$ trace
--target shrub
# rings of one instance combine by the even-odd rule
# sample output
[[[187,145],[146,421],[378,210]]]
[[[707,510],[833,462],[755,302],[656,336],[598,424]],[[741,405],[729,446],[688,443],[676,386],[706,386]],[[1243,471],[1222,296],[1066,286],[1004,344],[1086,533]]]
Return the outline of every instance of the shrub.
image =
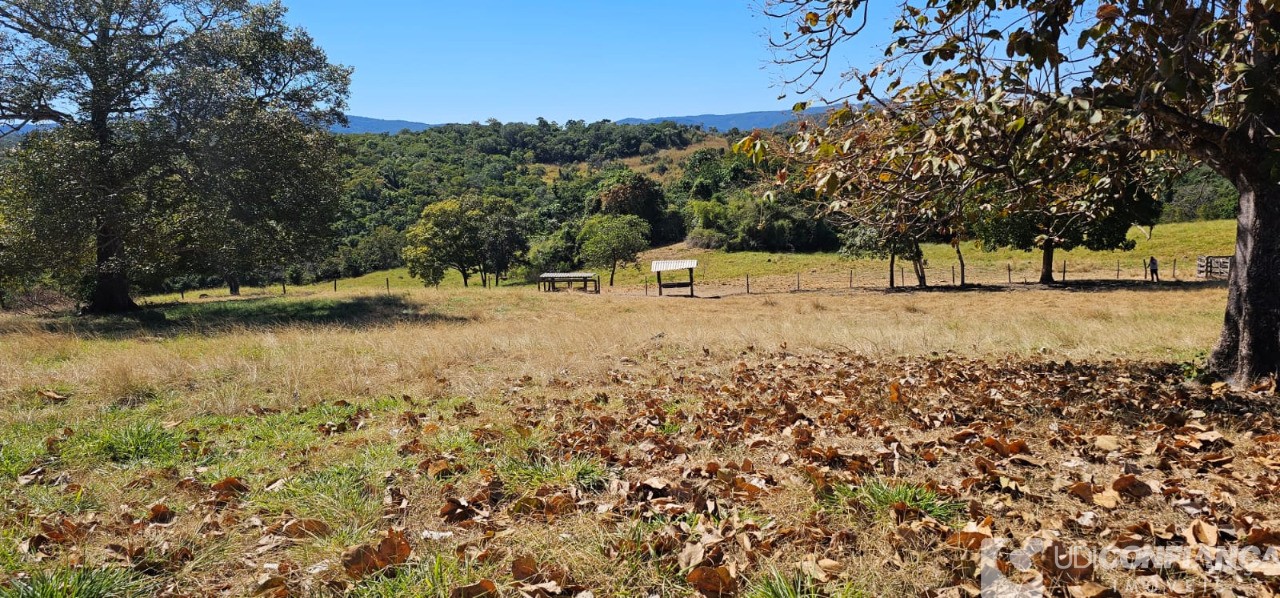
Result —
[[[688,232],[685,242],[688,246],[693,248],[712,249],[719,249],[725,247],[728,241],[727,235],[718,231],[704,228],[696,228]]]

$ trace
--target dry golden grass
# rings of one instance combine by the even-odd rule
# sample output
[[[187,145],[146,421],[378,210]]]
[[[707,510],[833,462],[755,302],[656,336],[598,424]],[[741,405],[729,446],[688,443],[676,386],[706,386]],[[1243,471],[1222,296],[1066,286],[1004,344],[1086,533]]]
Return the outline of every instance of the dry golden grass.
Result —
[[[505,377],[592,375],[611,368],[614,360],[658,346],[675,356],[707,349],[727,357],[749,346],[852,350],[871,355],[908,355],[950,352],[965,355],[1045,354],[1068,359],[1126,357],[1171,360],[1188,359],[1212,346],[1221,323],[1225,288],[1211,287],[1112,290],[1097,292],[1029,289],[958,292],[839,292],[737,296],[714,300],[616,295],[540,294],[530,289],[419,291],[398,294],[390,319],[353,325],[279,322],[239,325],[202,334],[187,334],[181,327],[102,333],[72,324],[59,328],[11,316],[0,319],[0,329],[7,329],[0,344],[0,393],[11,402],[37,386],[64,388],[108,402],[156,389],[183,389],[185,416],[207,411],[230,413],[256,401],[288,402],[430,391],[436,377],[448,377],[460,394],[481,394]],[[405,313],[420,315],[441,314],[457,320],[397,321]],[[326,302],[368,295],[324,294]],[[289,299],[259,300],[265,303],[312,300],[298,294]]]
[[[996,289],[970,291],[781,293],[716,299],[646,298],[635,292],[542,294],[530,289],[419,290],[388,295],[291,292],[290,298],[184,304],[167,308],[169,322],[52,320],[0,315],[0,489],[13,505],[0,529],[0,573],[11,575],[69,564],[74,556],[65,549],[43,564],[15,549],[45,517],[126,511],[137,515],[162,501],[179,514],[174,525],[146,533],[193,549],[194,559],[162,577],[186,589],[223,587],[233,595],[249,593],[260,576],[282,561],[322,578],[341,578],[337,560],[344,547],[368,541],[379,528],[383,485],[402,485],[412,498],[410,512],[397,522],[417,532],[449,528],[457,535],[447,543],[417,542],[418,555],[447,554],[460,542],[483,541],[507,554],[527,552],[566,565],[599,595],[628,595],[628,588],[658,588],[666,596],[690,592],[681,575],[604,553],[629,533],[627,525],[580,513],[548,523],[521,523],[496,540],[484,540],[482,530],[450,528],[436,514],[442,501],[482,482],[483,470],[545,453],[555,430],[581,416],[600,393],[612,398],[600,412],[634,417],[633,388],[661,388],[664,410],[692,415],[704,407],[675,380],[728,379],[743,356],[771,350],[818,356],[836,352],[886,358],[935,354],[999,359],[1010,355],[1052,360],[1188,360],[1212,345],[1221,322],[1225,288],[1192,285],[1092,290]],[[329,536],[254,555],[262,530],[242,522],[220,538],[202,532],[203,497],[173,489],[177,479],[189,475],[205,483],[235,475],[250,484],[247,511],[269,525],[290,514],[321,518],[336,530]],[[877,593],[898,593],[943,581],[944,574],[927,560],[903,562],[896,573],[867,569],[893,553],[865,535],[854,582]],[[401,456],[395,449],[415,434],[397,415],[408,408],[421,411],[442,428],[431,446],[470,465],[453,481],[422,479],[412,473],[421,456]],[[146,459],[113,462],[100,447],[120,431],[150,424],[198,443],[170,456],[139,440],[129,445]],[[811,492],[784,485],[752,514],[784,527],[808,518],[814,508]],[[744,448],[703,445],[690,452],[687,463],[724,462],[761,457]],[[115,561],[104,545],[119,540],[104,532],[85,540],[79,557],[94,565]],[[67,477],[20,487],[16,476],[40,459]],[[451,573],[458,582],[505,575],[505,560]],[[54,459],[47,456],[44,441],[65,426],[75,431]],[[329,437],[316,430],[351,417],[361,420],[360,428]],[[543,425],[527,439],[514,432],[527,413],[533,409]],[[760,566],[786,568],[805,555],[783,550]],[[488,426],[504,439],[490,444],[473,440],[473,431]],[[303,485],[301,490],[264,491],[275,479]],[[54,404],[36,396],[45,388],[71,398]],[[679,478],[680,466],[673,464],[648,473]],[[878,438],[849,439],[842,446],[865,449]],[[320,592],[295,571],[291,587]],[[693,432],[686,423],[669,431],[673,436]],[[774,476],[790,475],[784,467],[764,466]],[[125,486],[139,479],[154,480],[154,487]],[[250,417],[259,408],[281,413]]]

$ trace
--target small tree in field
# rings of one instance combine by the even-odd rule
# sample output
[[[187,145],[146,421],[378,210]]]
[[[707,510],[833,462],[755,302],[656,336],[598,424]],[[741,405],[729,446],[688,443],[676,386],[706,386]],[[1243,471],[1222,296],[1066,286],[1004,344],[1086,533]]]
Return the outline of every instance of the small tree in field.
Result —
[[[516,206],[510,199],[473,195],[466,195],[437,202],[426,207],[419,220],[406,231],[403,256],[412,276],[420,278],[427,284],[438,284],[447,269],[457,270],[463,278],[464,286],[468,286],[471,275],[476,273],[500,275],[505,273],[527,248],[528,244],[521,226],[516,218]]]
[[[578,237],[580,259],[589,266],[610,268],[609,286],[613,286],[616,272],[619,265],[628,265],[636,262],[639,253],[648,248],[649,224],[639,217],[632,215],[598,215],[589,218],[584,222]]]
[[[405,232],[406,244],[403,251],[403,257],[411,275],[421,279],[428,285],[439,284],[446,270],[455,269],[461,274],[465,286],[469,286],[470,276],[479,269],[484,260],[484,243],[480,226],[484,215],[481,209],[481,202],[478,197],[469,196],[440,201],[427,206],[423,211],[420,219]]]

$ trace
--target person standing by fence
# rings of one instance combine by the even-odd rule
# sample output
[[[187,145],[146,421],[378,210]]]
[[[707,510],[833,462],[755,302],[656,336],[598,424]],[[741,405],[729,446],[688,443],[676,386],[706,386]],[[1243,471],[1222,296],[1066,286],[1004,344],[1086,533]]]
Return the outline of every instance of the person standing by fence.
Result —
[[[1157,259],[1153,256],[1149,259],[1149,268],[1152,282],[1160,282],[1159,273],[1159,267]]]

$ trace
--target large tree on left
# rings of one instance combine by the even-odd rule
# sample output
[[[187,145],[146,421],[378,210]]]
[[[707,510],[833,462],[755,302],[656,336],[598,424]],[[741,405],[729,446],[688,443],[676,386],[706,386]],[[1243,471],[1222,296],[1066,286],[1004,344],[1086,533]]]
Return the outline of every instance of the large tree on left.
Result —
[[[288,118],[317,132],[343,119],[350,69],[333,65],[305,32],[286,25],[280,3],[259,4],[244,0],[0,0],[0,134],[11,132],[23,123],[42,122],[58,125],[27,140],[7,162],[0,186],[0,245],[57,275],[60,269],[83,266],[86,312],[107,314],[136,308],[130,294],[131,276],[161,267],[159,261],[182,251],[183,233],[204,226],[212,204],[207,192],[210,173],[231,177],[252,176],[251,169],[221,169],[209,156],[227,156],[226,151],[211,151],[211,144],[227,143],[228,136],[210,134],[211,129],[236,120],[243,122]],[[267,196],[227,198],[231,201],[274,201]],[[278,178],[290,161],[283,160],[271,175]],[[276,127],[298,139],[296,127]],[[258,134],[255,143],[280,142]],[[306,217],[306,209],[291,212]]]

